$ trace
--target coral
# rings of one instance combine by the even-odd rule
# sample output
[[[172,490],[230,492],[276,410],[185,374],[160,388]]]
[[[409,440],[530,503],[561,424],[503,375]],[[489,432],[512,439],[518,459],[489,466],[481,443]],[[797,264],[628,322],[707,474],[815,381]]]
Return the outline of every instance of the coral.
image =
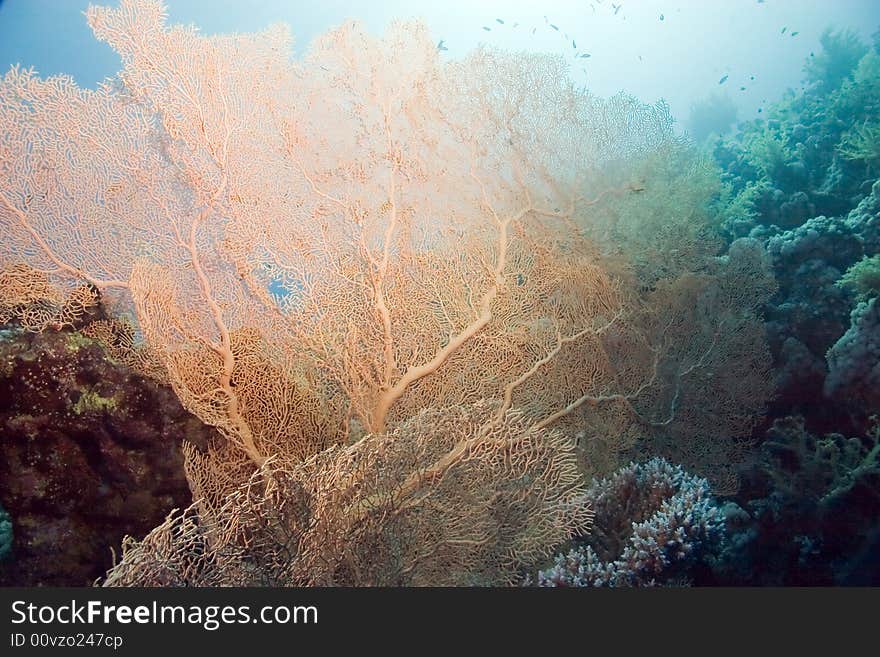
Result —
[[[796,416],[777,419],[767,433],[753,479],[748,485],[752,491],[742,507],[730,503],[727,515],[728,539],[719,558],[712,564],[717,584],[783,585],[876,585],[880,580],[880,562],[877,558],[877,516],[880,511],[880,424],[875,416],[863,437],[847,437],[838,433],[816,435],[805,428],[804,418]]]
[[[855,292],[857,300],[866,301],[870,298],[880,295],[880,254],[876,254],[870,257],[866,256],[861,260],[851,266],[837,282],[838,286],[850,288]]]
[[[866,408],[880,408],[880,304],[876,297],[858,304],[852,312],[850,329],[829,349],[827,356],[829,372],[825,382],[824,391],[828,397],[855,400],[863,400]]]
[[[787,200],[780,205],[779,210],[779,226],[783,228],[798,227],[814,215],[815,207],[809,200],[808,195],[801,190],[790,195]]]
[[[806,71],[811,84],[764,109],[763,118],[739,124],[739,133],[716,142],[713,153],[722,170],[723,187],[717,215],[729,240],[744,234],[765,243],[779,287],[777,293],[763,309],[779,392],[769,408],[770,417],[803,416],[805,421],[779,420],[766,434],[763,465],[743,474],[742,487],[729,511],[728,571],[721,565],[713,572],[720,583],[794,584],[875,583],[878,577],[876,516],[876,474],[858,465],[861,458],[872,454],[869,417],[878,407],[876,364],[876,312],[865,303],[875,296],[871,279],[874,259],[880,251],[880,190],[873,150],[880,99],[880,58],[875,50],[868,53],[854,33],[828,31],[822,38],[825,51],[807,60]],[[833,480],[848,481],[849,473],[860,473],[855,488],[829,483]]]
[[[846,222],[840,218],[820,216],[811,219],[794,229],[770,238],[767,244],[768,251],[774,258],[784,261],[786,268],[793,269],[799,264],[812,260],[818,260],[841,269],[862,256],[863,246],[858,236],[853,234]]]
[[[859,278],[855,278],[867,265],[869,274],[872,257],[865,258],[880,246],[880,215],[877,204],[877,195],[873,192],[845,217],[814,217],[793,230],[779,231],[765,238],[779,285],[779,293],[766,310],[768,333],[783,399],[795,405],[787,411],[809,412],[808,404],[816,410],[822,407],[809,400],[821,399],[827,367],[825,363],[826,354],[849,328],[853,286]],[[861,288],[856,287],[855,292],[861,295]]]
[[[876,180],[872,185],[870,193],[853,209],[848,214],[845,220],[847,228],[861,239],[866,256],[880,253],[880,180]]]
[[[723,179],[729,187],[728,196],[733,198],[750,188],[764,190],[752,200],[749,221],[755,225],[791,228],[816,215],[833,217],[846,215],[864,195],[876,178],[876,163],[873,159],[877,116],[880,109],[880,56],[863,48],[852,33],[827,34],[822,38],[829,51],[808,60],[807,66],[822,80],[797,92],[789,91],[782,100],[766,108],[768,120],[759,118],[741,123],[737,134],[717,142],[712,152],[724,170]],[[724,218],[735,236],[745,235],[746,225],[731,225],[731,219]]]
[[[637,161],[631,174],[635,181],[631,193],[623,194],[612,203],[595,206],[583,226],[589,236],[603,251],[623,254],[631,264],[641,287],[651,289],[658,281],[669,280],[701,268],[706,261],[718,252],[719,242],[710,225],[707,200],[717,193],[720,185],[717,172],[706,160],[694,151],[673,143],[662,145]]]
[[[864,440],[857,438],[846,438],[839,434],[830,434],[817,438],[805,430],[802,418],[790,417],[775,421],[768,435],[763,447],[768,456],[766,471],[773,479],[774,487],[788,497],[814,502],[824,515],[840,508],[843,498],[872,478],[880,477],[880,424],[875,416],[873,426]]]
[[[844,218],[819,216],[809,220],[797,228],[771,235],[766,241],[780,291],[765,309],[768,337],[773,355],[780,396],[777,401],[783,414],[793,412],[835,414],[843,409],[817,403],[822,398],[827,368],[824,355],[847,330],[852,300],[850,292],[837,284],[844,271],[864,254],[864,240],[851,222]]]
[[[794,160],[794,154],[787,135],[778,130],[768,129],[763,131],[747,133],[745,145],[750,163],[765,177],[783,186],[789,174],[790,167]]]
[[[776,354],[775,373],[779,390],[784,392],[787,397],[794,399],[801,397],[808,399],[822,388],[827,372],[827,366],[824,358],[814,352],[805,344],[792,335],[781,334],[775,337],[781,341]],[[781,332],[783,328],[778,324],[773,324],[772,330]],[[803,391],[810,391],[812,395],[805,395]]]
[[[685,581],[690,569],[719,547],[724,533],[724,521],[720,509],[712,498],[707,480],[692,475],[660,458],[656,458],[643,464],[631,463],[608,478],[595,482],[588,490],[587,497],[595,513],[594,530],[585,545],[579,545],[566,554],[558,554],[552,568],[538,572],[538,586],[637,586],[678,585]]]
[[[880,55],[872,51],[861,58],[851,78],[845,80],[841,86],[830,97],[830,113],[836,117],[854,117],[856,125],[862,124],[876,120],[877,112],[880,106]]]
[[[74,326],[92,309],[97,305],[99,297],[95,288],[89,285],[70,285],[67,292],[54,284],[44,272],[38,271],[27,265],[12,261],[0,268],[0,325],[15,321],[27,330],[38,331],[51,327],[58,329],[64,326]]]
[[[880,123],[871,123],[865,122],[845,135],[838,149],[842,156],[850,160],[859,160],[871,163],[880,161]]]
[[[353,446],[327,449],[309,460],[296,463],[271,458],[224,506],[213,510],[192,508],[169,519],[140,542],[127,540],[121,562],[108,573],[105,585],[221,585],[326,586],[496,585],[514,579],[518,568],[546,555],[549,547],[582,530],[593,516],[583,495],[572,442],[556,432],[531,428],[521,413],[508,412],[492,432],[481,430],[497,409],[486,406],[425,410],[386,435],[373,434]],[[465,459],[453,459],[447,454],[463,443]]]
[[[658,285],[651,299],[663,311],[656,318],[678,337],[672,348],[678,362],[690,363],[679,380],[669,390],[659,391],[652,408],[640,400],[643,420],[653,430],[627,452],[628,456],[643,461],[657,454],[678,463],[711,481],[714,490],[720,494],[733,494],[738,484],[736,469],[748,452],[751,429],[759,419],[766,399],[773,394],[774,385],[768,364],[770,355],[763,344],[764,326],[753,317],[775,292],[776,285],[766,252],[758,240],[743,238],[733,243],[725,256],[717,258],[709,265],[713,277],[682,277],[673,285]],[[720,426],[737,427],[736,434],[723,429],[726,440],[705,440],[708,435],[719,436]],[[678,420],[666,410],[671,406],[689,410]],[[715,403],[720,397],[730,401],[722,410]],[[705,322],[706,317],[716,317],[714,326]],[[711,350],[705,348],[707,342],[714,344]]]
[[[711,207],[713,222],[721,233],[726,235],[731,240],[747,236],[755,226],[758,213],[756,206],[758,200],[769,191],[769,183],[765,180],[758,182],[748,181],[743,188],[737,190],[732,183],[728,182],[723,183],[721,190]],[[715,157],[719,157],[717,149]]]
[[[0,562],[4,561],[12,555],[13,537],[13,527],[11,517],[0,504]]]

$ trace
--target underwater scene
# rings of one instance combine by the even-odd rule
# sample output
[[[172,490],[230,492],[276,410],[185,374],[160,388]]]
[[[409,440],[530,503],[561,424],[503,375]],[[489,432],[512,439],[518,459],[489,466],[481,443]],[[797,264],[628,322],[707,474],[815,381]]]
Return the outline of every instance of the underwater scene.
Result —
[[[868,586],[880,584],[880,8],[873,0],[470,2],[213,2],[199,0],[3,0],[0,11],[0,586],[544,587]]]

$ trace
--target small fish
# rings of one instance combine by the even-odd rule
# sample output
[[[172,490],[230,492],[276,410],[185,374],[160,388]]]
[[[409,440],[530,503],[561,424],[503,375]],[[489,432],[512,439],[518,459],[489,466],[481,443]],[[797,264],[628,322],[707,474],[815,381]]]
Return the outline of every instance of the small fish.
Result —
[[[757,112],[760,113],[762,113],[762,108],[758,108]]]
[[[638,57],[639,61],[643,61],[643,59],[641,55],[638,55]]]
[[[482,29],[488,32],[489,31],[491,31],[491,28],[484,25]]]
[[[789,35],[792,37],[794,37],[798,35],[799,33],[799,31],[794,31]]]
[[[755,78],[754,76],[750,76],[750,80],[752,80],[752,82]]]
[[[440,40],[437,45],[437,50],[441,51],[445,51],[449,49],[444,46],[445,40]]]
[[[787,26],[785,27],[783,27],[781,31],[781,34],[784,34],[786,32],[787,28]]]
[[[740,89],[740,91],[742,91],[746,90],[746,87],[745,86],[741,86]]]
[[[572,40],[572,45],[573,49],[577,49],[576,43],[575,40]]]
[[[557,31],[559,31],[559,27],[554,24],[550,24],[550,27]]]
[[[592,56],[588,53],[584,53],[578,56],[581,58],[589,58]]]
[[[766,1],[764,0],[757,0],[758,5],[759,4],[762,4]]]
[[[718,83],[720,85],[724,84],[727,80],[729,76],[727,74],[720,78],[720,79]]]
[[[664,21],[665,17],[664,14],[661,13],[659,19],[660,21]]]
[[[518,22],[514,22],[512,26],[514,28],[518,27],[519,23]]]
[[[814,52],[811,51],[810,53],[810,57],[814,57]]]
[[[496,22],[503,25],[504,23],[505,22],[501,19],[499,18],[495,18]]]
[[[544,16],[545,24],[548,24],[549,22],[548,18],[545,14]]]
[[[612,3],[612,7],[614,8],[614,15],[616,15],[619,11],[622,5]]]
[[[534,27],[531,33],[533,35],[534,35],[536,31],[536,27],[535,29]]]

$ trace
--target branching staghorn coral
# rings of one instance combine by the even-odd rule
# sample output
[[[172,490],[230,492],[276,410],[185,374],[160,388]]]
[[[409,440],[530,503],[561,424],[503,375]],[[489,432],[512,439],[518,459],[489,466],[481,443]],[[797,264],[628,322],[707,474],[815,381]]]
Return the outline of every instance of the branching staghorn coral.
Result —
[[[724,521],[720,509],[713,500],[707,480],[691,475],[659,457],[642,464],[631,463],[608,478],[595,482],[586,495],[596,514],[594,530],[587,543],[557,556],[554,566],[537,574],[538,586],[605,586],[618,587],[676,585],[684,582],[689,568],[718,546],[724,531]]]

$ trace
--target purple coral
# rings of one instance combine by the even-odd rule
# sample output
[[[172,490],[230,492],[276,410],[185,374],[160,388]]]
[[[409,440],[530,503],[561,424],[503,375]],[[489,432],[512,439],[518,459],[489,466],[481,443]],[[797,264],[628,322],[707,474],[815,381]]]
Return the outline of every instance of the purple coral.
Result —
[[[722,513],[712,498],[708,482],[659,457],[642,464],[631,463],[608,478],[593,483],[587,494],[596,515],[593,532],[585,544],[557,556],[553,567],[538,574],[538,586],[654,586],[680,582],[686,579],[687,570],[705,554],[708,548],[718,545],[725,529]]]

